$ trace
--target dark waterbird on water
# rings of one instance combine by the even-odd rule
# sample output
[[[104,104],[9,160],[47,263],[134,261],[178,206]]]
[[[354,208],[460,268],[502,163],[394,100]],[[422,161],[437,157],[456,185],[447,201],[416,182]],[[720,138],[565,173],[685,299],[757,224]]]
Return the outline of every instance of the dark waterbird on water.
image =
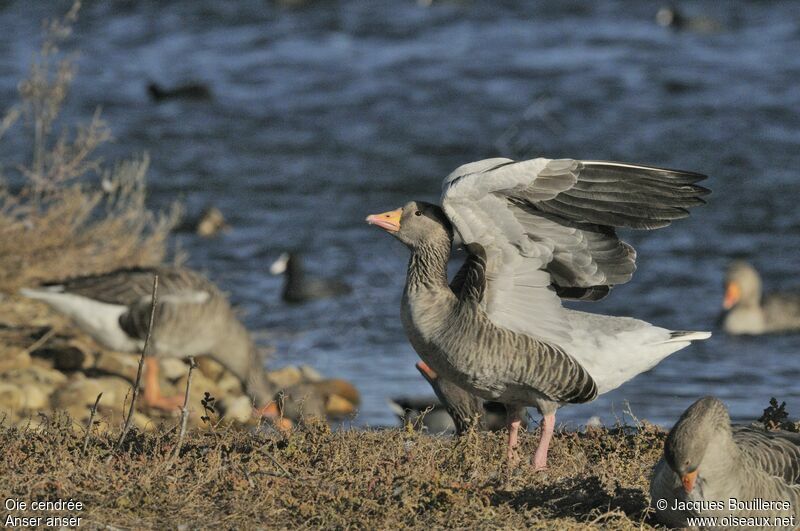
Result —
[[[524,407],[535,406],[543,416],[542,435],[533,461],[538,470],[545,467],[557,409],[564,404],[588,402],[648,370],[670,354],[710,335],[706,332],[670,331],[636,319],[586,313],[563,308],[561,298],[596,301],[606,296],[613,285],[629,281],[635,269],[635,250],[616,236],[615,228],[656,229],[688,215],[688,208],[702,204],[707,190],[694,184],[706,177],[700,174],[612,162],[536,159],[517,162],[497,157],[460,166],[443,181],[442,207],[414,200],[396,211],[368,216],[367,221],[389,232],[412,250],[400,312],[404,328],[416,352],[441,377],[486,400],[501,402],[508,408],[508,463],[516,462],[517,435]],[[447,265],[455,237],[470,254],[452,281],[448,284]]]
[[[352,288],[341,280],[330,278],[324,278],[308,277],[304,271],[301,254],[293,252],[283,252],[270,268],[271,274],[276,275],[283,274],[285,279],[282,295],[284,301],[292,303],[301,303],[317,299],[333,297],[350,293]]]
[[[211,99],[212,95],[208,86],[200,83],[188,83],[170,88],[164,87],[154,82],[150,82],[146,88],[152,100],[158,102],[170,99],[183,99],[206,100]]]
[[[724,403],[713,397],[703,397],[690,406],[672,428],[665,443],[664,456],[656,465],[650,489],[651,496],[659,519],[672,526],[687,527],[686,518],[691,516],[786,517],[800,518],[800,434],[786,431],[769,431],[753,426],[732,426],[730,417]],[[703,509],[687,511],[677,509],[676,501],[711,502],[724,502],[718,511],[708,504],[695,503]],[[788,508],[753,506],[760,500],[775,503],[787,502]],[[731,509],[727,502],[732,498],[750,505]],[[797,528],[787,522],[786,526],[768,526],[772,529]],[[659,507],[657,501],[666,504]]]

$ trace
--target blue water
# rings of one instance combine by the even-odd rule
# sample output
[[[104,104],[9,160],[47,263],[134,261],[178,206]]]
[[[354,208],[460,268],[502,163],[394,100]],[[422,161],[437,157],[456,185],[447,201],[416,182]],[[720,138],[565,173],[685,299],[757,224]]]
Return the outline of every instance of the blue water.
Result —
[[[411,199],[436,200],[442,177],[462,163],[491,156],[611,159],[706,172],[713,192],[708,205],[665,230],[623,234],[640,252],[636,277],[589,310],[637,317],[674,329],[713,329],[720,308],[722,272],[731,257],[748,257],[762,270],[767,287],[792,286],[800,257],[800,24],[790,4],[692,2],[687,13],[714,19],[718,32],[670,31],[654,24],[655,4],[642,2],[437,2],[427,9],[410,0],[312,2],[301,9],[286,9],[265,0],[186,0],[86,2],[69,48],[80,49],[79,72],[69,100],[68,118],[87,118],[100,105],[116,139],[103,153],[110,161],[146,151],[151,157],[149,206],[159,209],[180,198],[191,214],[212,203],[224,212],[233,230],[213,241],[181,233],[174,243],[190,254],[189,265],[206,272],[228,292],[261,342],[277,347],[271,366],[309,363],[327,375],[352,379],[364,397],[355,425],[394,424],[385,400],[392,395],[431,394],[413,366],[416,358],[401,329],[398,310],[408,253],[398,242],[362,222],[366,214],[392,209]],[[773,394],[788,402],[789,412],[800,413],[799,336],[733,339],[718,331],[712,339],[674,354],[651,371],[590,404],[564,408],[558,417],[575,425],[596,414],[608,423],[622,417],[625,400],[637,417],[668,425],[698,396],[711,393],[725,400],[738,420],[758,416]],[[67,9],[68,2],[37,3],[20,0],[0,4],[0,98],[10,104],[33,52],[42,18]],[[281,279],[267,275],[269,264],[286,248],[304,250],[309,274],[340,277],[355,287],[351,296],[294,307],[280,301]],[[150,79],[169,86],[188,81],[208,83],[214,100],[151,103],[144,89]],[[6,167],[24,141],[7,137],[0,148]]]

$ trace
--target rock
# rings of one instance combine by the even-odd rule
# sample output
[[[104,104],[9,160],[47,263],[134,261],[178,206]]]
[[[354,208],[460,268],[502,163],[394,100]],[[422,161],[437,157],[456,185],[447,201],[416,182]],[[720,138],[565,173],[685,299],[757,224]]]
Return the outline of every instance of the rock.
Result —
[[[134,382],[136,378],[140,356],[138,355],[108,351],[101,351],[98,355],[89,369],[95,370],[99,372],[106,373],[124,378],[130,382]]]
[[[22,407],[26,410],[33,412],[42,411],[49,408],[49,395],[52,390],[48,385],[43,387],[32,385],[28,385],[21,388],[23,396],[23,402]]]
[[[63,371],[70,371],[81,370],[91,366],[94,362],[94,357],[87,354],[79,349],[72,346],[64,346],[66,347],[55,349],[48,348],[48,352],[52,352],[53,366],[57,369]]]
[[[326,399],[325,409],[328,416],[339,417],[350,415],[356,411],[355,404],[344,398],[336,394],[332,394]]]
[[[303,375],[300,369],[294,366],[287,366],[277,370],[272,371],[267,374],[268,379],[274,383],[280,388],[284,389],[300,383],[303,381]]]
[[[99,393],[103,393],[101,402],[105,408],[122,409],[126,399],[130,400],[131,387],[130,383],[120,377],[110,376],[88,379],[81,373],[76,373],[69,383],[55,391],[51,397],[50,402],[53,409],[68,409],[72,406],[92,407]]]
[[[226,395],[242,395],[243,393],[242,385],[239,379],[231,373],[226,371],[216,383],[220,392]]]
[[[236,422],[244,424],[251,420],[253,417],[253,406],[250,399],[245,396],[237,396],[239,397],[227,398],[221,401],[220,408],[224,414],[224,419],[229,422]]]
[[[223,374],[227,372],[224,366],[209,356],[202,356],[195,359],[201,372],[209,379],[216,382],[222,378]]]
[[[159,363],[161,376],[169,380],[173,381],[177,380],[188,372],[188,364],[182,360],[177,358],[165,358],[159,359]]]
[[[204,394],[207,392],[217,400],[221,400],[223,396],[215,382],[210,379],[200,371],[193,371],[192,384],[190,391],[189,406],[192,411],[202,411],[201,401],[204,397]],[[183,396],[186,387],[187,375],[185,375],[176,381],[175,387],[180,390],[180,395]]]
[[[83,370],[89,368],[94,364],[96,356],[96,350],[87,340],[83,340],[79,338],[67,338],[57,337],[48,341],[45,345],[33,352],[36,357],[44,359],[51,359],[55,368],[64,371],[68,371]]]
[[[23,369],[29,367],[31,364],[31,357],[27,350],[23,349],[23,348],[10,346],[10,347],[3,349],[0,353],[0,374],[17,369]]]
[[[19,386],[6,382],[0,382],[0,412],[6,412],[10,414],[23,409],[24,401],[24,395],[21,388]]]
[[[326,396],[336,395],[349,401],[355,406],[360,403],[360,396],[358,390],[348,381],[341,379],[329,379],[313,383],[315,387],[322,396]]]
[[[301,365],[299,368],[303,381],[312,382],[317,382],[322,380],[325,378],[317,370],[310,366],[306,365]]]
[[[216,235],[225,230],[227,230],[228,226],[221,211],[216,207],[211,206],[205,209],[202,213],[196,227],[196,233],[201,236],[206,237],[211,237]]]
[[[57,370],[36,365],[32,365],[23,369],[15,369],[0,375],[0,380],[12,382],[21,386],[32,385],[45,385],[53,387],[60,386],[67,382],[67,376],[63,373]]]

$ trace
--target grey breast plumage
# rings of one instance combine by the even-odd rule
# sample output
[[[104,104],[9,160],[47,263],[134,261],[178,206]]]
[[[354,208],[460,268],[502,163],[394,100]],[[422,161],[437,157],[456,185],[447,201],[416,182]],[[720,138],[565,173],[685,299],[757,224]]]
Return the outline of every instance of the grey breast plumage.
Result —
[[[665,445],[665,455],[655,467],[650,489],[652,501],[660,521],[675,526],[687,526],[687,516],[734,516],[800,517],[800,434],[783,431],[767,431],[757,426],[731,426],[727,410],[717,398],[705,397],[691,405],[672,429]],[[789,508],[753,505],[753,500],[765,500],[769,502],[789,502]],[[696,474],[689,491],[682,481],[682,475]],[[750,505],[730,508],[729,499],[746,502]],[[673,509],[682,502],[695,502],[690,508]],[[721,503],[721,507],[710,506],[710,502]],[[658,500],[665,504],[659,507]]]

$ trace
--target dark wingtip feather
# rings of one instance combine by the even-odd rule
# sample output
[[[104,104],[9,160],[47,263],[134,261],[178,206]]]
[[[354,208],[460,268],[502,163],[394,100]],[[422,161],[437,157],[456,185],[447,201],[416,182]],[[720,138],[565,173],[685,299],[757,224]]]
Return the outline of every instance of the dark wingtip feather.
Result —
[[[590,160],[588,161],[581,161],[585,167],[596,167],[633,169],[639,171],[645,171],[658,174],[661,177],[665,177],[673,181],[680,182],[684,184],[692,184],[707,179],[707,175],[696,172],[645,165],[623,163],[611,161]]]

